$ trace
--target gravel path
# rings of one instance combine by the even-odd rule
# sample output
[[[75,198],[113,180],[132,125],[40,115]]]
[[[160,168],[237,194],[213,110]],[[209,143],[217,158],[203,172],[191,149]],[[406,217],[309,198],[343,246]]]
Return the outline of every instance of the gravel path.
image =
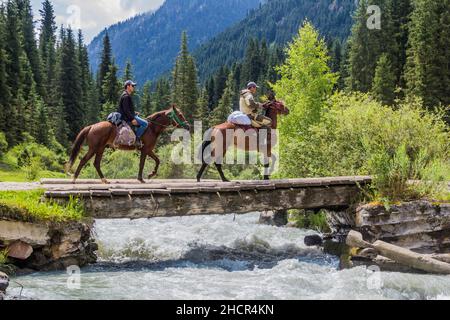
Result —
[[[7,182],[0,182],[0,191],[15,191],[28,190],[32,190],[37,189],[41,187],[41,184],[38,182],[27,183]]]

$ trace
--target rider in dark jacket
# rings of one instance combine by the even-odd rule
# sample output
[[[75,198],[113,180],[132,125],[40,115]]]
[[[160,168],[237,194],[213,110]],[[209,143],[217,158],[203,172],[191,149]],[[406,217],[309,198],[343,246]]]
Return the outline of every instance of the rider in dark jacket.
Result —
[[[136,145],[138,148],[142,148],[142,143],[140,139],[145,132],[148,127],[148,122],[145,120],[139,117],[135,110],[132,98],[131,96],[134,91],[136,84],[130,80],[126,81],[124,86],[125,90],[120,98],[119,109],[118,111],[121,115],[122,120],[127,122],[130,126],[131,125],[138,127],[136,131]]]

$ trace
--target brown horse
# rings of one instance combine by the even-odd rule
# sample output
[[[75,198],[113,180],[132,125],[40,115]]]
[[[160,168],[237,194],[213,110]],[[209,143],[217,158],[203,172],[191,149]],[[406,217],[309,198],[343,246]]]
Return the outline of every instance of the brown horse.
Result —
[[[75,140],[70,157],[70,159],[66,169],[70,170],[75,162],[80,152],[85,139],[89,147],[87,154],[82,158],[74,176],[73,183],[75,183],[80,174],[81,170],[94,155],[96,156],[94,165],[104,185],[108,183],[103,174],[100,167],[103,155],[106,147],[117,148],[113,145],[117,135],[117,127],[113,124],[106,121],[84,128],[80,133]],[[156,165],[154,171],[147,177],[150,179],[156,175],[160,164],[160,160],[154,152],[159,136],[169,127],[182,128],[189,130],[190,127],[182,113],[178,110],[176,106],[171,106],[170,109],[156,113],[146,119],[149,123],[149,127],[141,138],[143,145],[141,151],[140,166],[138,179],[141,183],[145,183],[143,176],[143,171],[147,157],[153,158]],[[119,146],[118,150],[133,151],[137,148],[133,146]]]
[[[205,155],[210,155],[213,160],[221,178],[225,182],[229,181],[225,176],[222,169],[222,163],[228,149],[233,144],[240,149],[247,151],[255,151],[263,153],[264,157],[264,165],[265,169],[264,176],[264,180],[269,180],[270,159],[274,167],[276,159],[272,153],[273,142],[272,135],[274,131],[266,129],[267,135],[257,135],[257,142],[255,146],[250,143],[250,138],[247,133],[244,133],[243,128],[232,123],[226,122],[210,129],[207,137],[202,145],[201,152],[202,166],[197,176],[197,181],[200,181],[208,165]],[[289,110],[282,102],[276,101],[274,96],[272,95],[267,103],[264,104],[265,112],[265,116],[270,118],[272,121],[271,129],[277,129],[279,115],[289,115]],[[259,129],[252,128],[250,132],[256,133]],[[210,153],[204,151],[210,146]],[[231,131],[232,134],[226,134]]]

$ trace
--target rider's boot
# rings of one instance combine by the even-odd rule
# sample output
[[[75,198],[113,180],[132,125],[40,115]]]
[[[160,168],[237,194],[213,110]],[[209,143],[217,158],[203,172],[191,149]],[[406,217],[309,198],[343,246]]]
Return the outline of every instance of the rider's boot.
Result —
[[[135,147],[139,150],[141,150],[143,147],[144,146],[140,138],[136,138],[135,145]]]

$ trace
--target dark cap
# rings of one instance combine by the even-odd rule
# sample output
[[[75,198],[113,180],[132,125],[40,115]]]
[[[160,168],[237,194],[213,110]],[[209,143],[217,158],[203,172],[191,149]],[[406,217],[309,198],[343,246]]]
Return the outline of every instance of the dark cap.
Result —
[[[125,88],[129,86],[130,85],[132,85],[134,87],[138,84],[130,80],[127,80],[124,84],[124,86]]]

